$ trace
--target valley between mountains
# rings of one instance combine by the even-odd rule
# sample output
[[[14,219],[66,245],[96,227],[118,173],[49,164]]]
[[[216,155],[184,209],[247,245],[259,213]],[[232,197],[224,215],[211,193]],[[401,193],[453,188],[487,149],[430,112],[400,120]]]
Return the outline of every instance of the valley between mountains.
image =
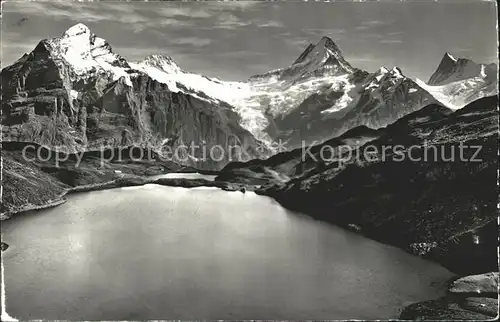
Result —
[[[168,56],[152,55],[139,62],[130,62],[112,50],[111,44],[96,35],[85,25],[77,24],[55,38],[42,40],[33,50],[2,70],[2,220],[20,213],[60,205],[69,193],[149,184],[189,187],[209,186],[231,191],[249,192],[272,197],[284,207],[322,221],[337,225],[434,261],[468,280],[454,281],[448,295],[441,299],[412,305],[402,312],[402,319],[490,319],[497,316],[498,307],[491,290],[498,284],[498,275],[477,275],[498,271],[497,182],[498,152],[498,67],[494,64],[481,64],[446,53],[428,82],[407,77],[399,67],[381,67],[373,73],[359,69],[349,63],[332,39],[325,37],[310,45],[288,67],[253,76],[242,82],[229,82],[186,72]],[[172,172],[199,173],[216,176],[214,181],[202,179],[170,179],[153,177]],[[232,152],[209,158],[198,150],[191,152],[182,147],[191,145]],[[488,285],[481,296],[466,288],[471,285]],[[168,158],[163,157],[165,149],[181,151]],[[487,299],[487,308],[473,304],[479,299]]]

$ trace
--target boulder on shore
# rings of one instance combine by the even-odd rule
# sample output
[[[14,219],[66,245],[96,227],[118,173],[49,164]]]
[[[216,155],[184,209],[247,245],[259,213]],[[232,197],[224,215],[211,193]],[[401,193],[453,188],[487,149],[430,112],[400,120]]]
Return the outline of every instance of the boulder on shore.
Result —
[[[399,319],[408,320],[491,320],[497,317],[499,312],[498,297],[498,272],[492,272],[483,274],[466,276],[458,279],[451,284],[448,290],[449,294],[439,299],[415,303],[403,309]]]
[[[456,294],[481,294],[483,297],[486,294],[497,296],[498,292],[498,286],[499,272],[491,272],[483,274],[472,275],[460,278],[452,283],[449,289],[450,292]]]
[[[468,310],[473,311],[493,317],[496,317],[498,314],[498,300],[493,298],[485,297],[469,297],[465,298],[461,304],[461,307]]]
[[[467,305],[461,301],[456,301],[448,297],[444,297],[439,299],[415,303],[405,308],[400,315],[400,319],[405,320],[490,320],[497,316],[498,308],[496,301],[490,302],[486,302],[491,298],[477,298],[475,306]]]

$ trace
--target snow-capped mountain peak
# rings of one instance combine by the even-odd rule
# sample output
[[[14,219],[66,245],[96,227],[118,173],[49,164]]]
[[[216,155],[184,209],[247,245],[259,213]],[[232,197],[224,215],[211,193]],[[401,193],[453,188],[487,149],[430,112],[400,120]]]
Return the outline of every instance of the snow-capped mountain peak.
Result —
[[[403,77],[403,75],[401,69],[398,67],[393,67],[392,71],[391,69],[391,74],[396,77]]]
[[[475,100],[487,96],[496,95],[498,91],[497,88],[497,68],[496,64],[479,64],[469,59],[463,58],[456,58],[447,52],[444,55],[438,67],[427,83],[417,79],[418,84],[429,92],[440,102],[446,106],[453,109],[458,109],[463,107]]]
[[[319,42],[315,44],[309,44],[299,57],[290,65],[285,68],[273,70],[266,73],[257,75],[250,77],[249,81],[254,84],[266,86],[273,84],[286,88],[295,84],[315,78],[336,77],[352,73],[356,70],[344,59],[340,50],[331,38],[325,36],[321,38]]]
[[[72,37],[82,35],[93,35],[89,28],[84,24],[83,23],[79,23],[75,25],[66,30],[63,34],[63,37]]]
[[[321,38],[321,39],[304,58],[304,60],[308,59],[312,59],[320,57],[322,59],[328,58],[330,56],[337,54],[341,55],[340,49],[336,45],[331,38],[325,36]]]
[[[384,66],[380,67],[376,72],[376,74],[384,74],[389,72],[389,70]]]
[[[71,67],[74,73],[82,78],[90,77],[96,73],[104,73],[109,75],[115,80],[121,77],[128,77],[127,71],[130,67],[124,58],[114,53],[111,47],[105,39],[96,36],[86,25],[80,23],[73,26],[64,32],[61,37],[44,40],[42,42],[49,51],[54,59],[64,61],[66,66]]]
[[[401,69],[397,67],[394,67],[390,70],[384,66],[382,66],[376,71],[372,74],[371,79],[372,79],[368,86],[368,88],[373,88],[378,87],[379,84],[387,82],[389,80],[395,81],[395,80],[404,78],[404,74],[403,76]]]
[[[169,56],[162,55],[158,54],[154,54],[146,57],[143,61],[139,62],[139,64],[143,64],[148,66],[157,68],[167,73],[172,74],[177,74],[182,72],[182,70],[173,59]]]
[[[345,72],[351,72],[354,70],[350,65],[344,58],[338,46],[334,42],[331,38],[324,36],[320,40],[316,45],[310,44],[294,63],[291,65],[311,65],[315,68],[324,67],[328,67],[330,66],[339,68]]]
[[[315,45],[311,43],[307,47],[304,51],[297,59],[292,65],[299,64],[304,62],[308,60],[317,60],[322,61],[327,59],[329,55],[340,51],[336,44],[335,44],[331,38],[325,36]]]

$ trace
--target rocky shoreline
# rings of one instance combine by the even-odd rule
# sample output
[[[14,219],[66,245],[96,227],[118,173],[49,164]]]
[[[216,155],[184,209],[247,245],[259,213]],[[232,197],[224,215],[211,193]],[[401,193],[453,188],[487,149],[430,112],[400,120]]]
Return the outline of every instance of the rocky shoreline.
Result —
[[[399,319],[406,320],[498,320],[498,286],[499,272],[491,272],[483,274],[465,276],[454,281],[449,286],[447,294],[439,299],[421,302],[412,304],[403,309]]]
[[[154,179],[146,177],[134,176],[133,175],[101,183],[90,184],[77,186],[66,189],[59,195],[57,199],[50,199],[41,204],[35,205],[31,204],[12,208],[8,211],[0,214],[0,220],[6,220],[12,217],[26,212],[43,210],[49,208],[55,207],[66,202],[65,197],[73,193],[87,192],[111,189],[125,187],[140,186],[148,184],[156,184],[165,186],[189,188],[204,187],[212,187],[219,188],[226,191],[240,191],[244,189],[248,191],[252,191],[256,188],[233,183],[217,181],[212,181],[204,179],[190,179],[168,178],[160,178]],[[193,173],[185,171],[184,173]]]

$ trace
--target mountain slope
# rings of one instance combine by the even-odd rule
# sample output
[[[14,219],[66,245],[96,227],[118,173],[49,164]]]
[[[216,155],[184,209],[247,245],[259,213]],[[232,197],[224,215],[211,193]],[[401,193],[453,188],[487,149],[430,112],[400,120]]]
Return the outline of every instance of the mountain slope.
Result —
[[[399,246],[413,253],[435,259],[452,270],[461,274],[478,273],[495,270],[497,266],[496,245],[496,225],[498,196],[496,186],[498,128],[497,97],[488,97],[475,101],[457,112],[438,104],[432,104],[405,116],[387,127],[374,130],[363,126],[352,129],[340,136],[317,145],[278,154],[266,160],[254,160],[244,163],[229,163],[216,180],[242,182],[252,186],[259,193],[273,197],[286,207],[357,231],[378,240]]]
[[[354,151],[366,144],[379,140],[392,145],[400,144],[405,145],[421,143],[437,124],[453,113],[453,110],[438,104],[430,104],[415,112],[408,114],[389,126],[381,128],[375,130],[365,126],[359,126],[352,129],[339,136],[335,137],[320,144],[298,148],[293,150],[277,154],[265,160],[253,160],[246,162],[233,162],[224,167],[220,175],[220,179],[237,182],[242,180],[252,184],[283,184],[292,180],[297,180],[325,170],[328,167],[340,167],[345,162],[350,161],[343,154],[349,155],[349,151]],[[265,174],[278,174],[272,177]]]
[[[491,232],[496,226],[498,196],[496,186],[498,127],[497,97],[488,97],[476,101],[453,113],[435,104],[408,115],[389,126],[378,136],[353,152],[346,151],[330,163],[316,161],[316,169],[281,183],[263,187],[259,192],[275,198],[286,207],[309,214],[313,217],[356,229],[365,234],[381,241],[397,245],[411,251],[437,260],[454,271],[465,274],[496,270],[497,265],[496,248],[497,244],[496,237]]]
[[[287,148],[292,149],[299,146],[303,143],[307,145],[323,141],[360,125],[364,125],[376,128],[392,123],[401,116],[412,112],[425,105],[436,101],[427,91],[403,75],[400,69],[396,67],[389,71],[383,67],[371,74],[365,71],[354,68],[344,59],[338,46],[329,37],[323,37],[316,45],[310,44],[291,66],[251,77],[249,81],[250,89],[245,96],[233,105],[242,106],[248,115],[258,115],[259,122],[253,124],[252,133],[267,140],[287,142]]]
[[[356,82],[351,82],[348,91],[343,93],[333,90],[329,90],[312,95],[302,102],[295,110],[280,118],[276,118],[273,124],[279,133],[275,137],[287,141],[290,147],[295,147],[320,143],[326,139],[343,133],[354,127],[362,125],[375,129],[387,126],[403,116],[419,109],[423,106],[436,102],[432,96],[410,79],[404,76],[399,69],[395,67],[391,71],[383,67],[371,74],[363,74],[359,72],[350,78]]]
[[[204,167],[219,168],[232,159],[226,149],[224,155],[206,163],[199,158],[200,151],[210,152],[214,146],[228,147],[233,145],[247,153],[246,158],[250,159],[261,155],[256,149],[260,143],[250,133],[240,126],[240,117],[228,103],[178,83],[175,79],[161,79],[154,71],[161,67],[163,74],[178,74],[182,71],[171,61],[164,57],[150,57],[142,64],[129,63],[122,57],[114,53],[106,41],[96,36],[84,25],[79,24],[70,28],[60,37],[41,41],[31,53],[25,55],[11,66],[2,69],[2,139],[6,141],[21,141],[34,142],[52,147],[62,147],[71,151],[128,145],[153,145],[159,149],[168,142],[167,147],[171,150],[184,149],[183,145],[200,147],[196,155],[173,155],[176,161]]]

